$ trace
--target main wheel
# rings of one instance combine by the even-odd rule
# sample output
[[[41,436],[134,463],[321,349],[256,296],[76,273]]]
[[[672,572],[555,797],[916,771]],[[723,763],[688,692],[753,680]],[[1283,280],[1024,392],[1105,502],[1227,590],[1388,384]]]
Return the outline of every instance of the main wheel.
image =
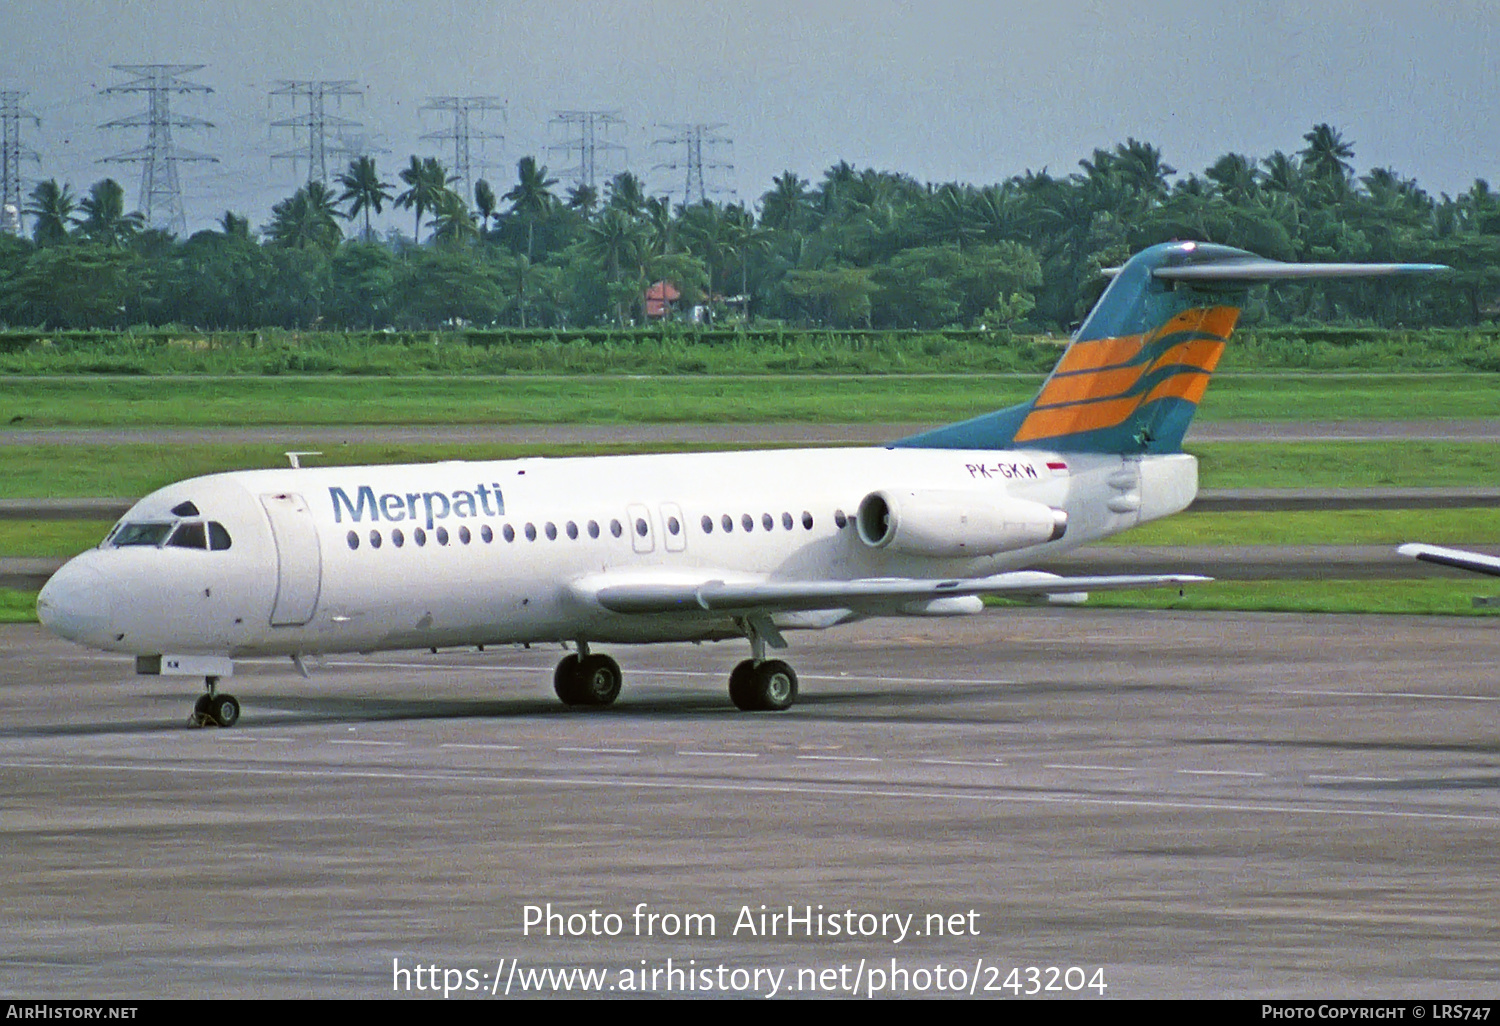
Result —
[[[601,707],[611,705],[619,695],[622,683],[622,673],[617,663],[607,655],[595,654],[581,659],[576,673],[577,685],[584,704]]]
[[[736,667],[730,677],[730,696],[735,705],[744,711],[780,711],[790,708],[796,700],[798,685],[796,674],[788,664],[779,660],[767,660],[757,665],[747,659]]]
[[[750,711],[758,709],[754,680],[755,664],[752,659],[747,659],[736,665],[729,678],[729,695],[734,705],[741,710]]]
[[[578,670],[581,659],[577,654],[569,654],[560,661],[554,673],[554,687],[559,698],[565,705],[576,705],[584,703],[580,687]]]
[[[759,709],[770,711],[784,711],[795,703],[798,691],[798,681],[794,670],[785,662],[778,660],[768,660],[756,667],[754,674]]]
[[[240,717],[240,705],[233,696],[226,694],[221,694],[214,697],[209,703],[208,711],[213,721],[222,728],[228,728],[234,726]]]

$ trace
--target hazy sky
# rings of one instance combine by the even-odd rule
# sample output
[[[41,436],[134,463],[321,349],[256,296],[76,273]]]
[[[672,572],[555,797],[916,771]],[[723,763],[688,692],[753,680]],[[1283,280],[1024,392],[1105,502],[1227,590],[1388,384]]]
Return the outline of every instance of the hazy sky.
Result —
[[[731,185],[752,204],[786,168],[814,181],[837,160],[909,173],[920,180],[994,183],[1030,168],[1070,174],[1090,152],[1133,136],[1156,144],[1179,171],[1200,171],[1224,152],[1296,151],[1310,126],[1328,121],[1355,145],[1357,171],[1390,165],[1434,193],[1464,191],[1476,176],[1500,180],[1500,76],[1495,69],[1500,4],[1460,0],[1437,4],[1412,0],[1156,0],[1152,3],[775,0],[668,2],[661,0],[471,0],[292,2],[285,0],[4,0],[0,87],[27,90],[24,104],[43,124],[24,126],[23,142],[43,158],[22,173],[68,181],[78,193],[106,174],[121,180],[133,202],[139,189],[139,166],[98,164],[100,158],[144,145],[144,129],[100,131],[98,124],[144,109],[145,96],[100,96],[100,89],[126,81],[112,64],[177,63],[207,65],[189,77],[215,92],[174,99],[174,110],[215,122],[211,131],[176,133],[178,146],[218,156],[221,164],[181,166],[190,228],[205,226],[230,207],[263,225],[273,203],[294,191],[306,168],[268,159],[299,140],[269,123],[295,112],[266,94],[282,79],[355,79],[363,94],[331,112],[362,122],[387,181],[416,153],[452,159],[451,145],[419,139],[446,126],[443,117],[419,110],[430,96],[497,95],[506,102],[502,144],[487,143],[488,176],[501,194],[511,185],[516,158],[535,153],[556,169],[566,161],[547,152],[550,116],[559,109],[617,109],[627,123],[628,164],[658,193],[681,187],[678,175],[651,171],[671,154],[651,144],[667,122],[722,122],[733,141]],[[404,212],[385,223],[411,225]]]

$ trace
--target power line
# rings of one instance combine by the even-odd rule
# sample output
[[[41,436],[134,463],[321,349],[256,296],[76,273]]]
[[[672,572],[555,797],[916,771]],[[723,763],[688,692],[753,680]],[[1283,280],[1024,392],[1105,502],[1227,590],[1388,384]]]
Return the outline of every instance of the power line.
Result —
[[[358,148],[345,141],[342,130],[363,127],[361,123],[326,112],[326,100],[331,97],[340,105],[346,96],[363,96],[354,80],[319,81],[301,80],[281,80],[277,88],[268,92],[271,97],[290,96],[294,112],[301,98],[307,101],[307,112],[271,122],[271,128],[303,129],[306,133],[306,147],[272,154],[272,160],[291,160],[295,169],[297,160],[306,159],[308,168],[307,181],[328,184],[327,158],[330,153],[346,157],[359,156]],[[332,129],[338,130],[337,137],[331,143],[328,137]]]
[[[503,133],[485,130],[482,126],[483,117],[489,112],[499,111],[503,122],[505,115],[505,104],[498,96],[445,96],[432,98],[420,110],[445,112],[452,115],[452,127],[444,131],[424,134],[422,139],[452,141],[454,145],[453,175],[462,183],[462,195],[472,198],[474,182],[473,171],[493,166],[493,162],[485,158],[483,144],[485,140],[504,140]],[[476,141],[481,144],[477,147],[472,144]],[[477,160],[474,152],[478,148]]]
[[[652,145],[679,148],[681,154],[654,166],[653,170],[684,171],[683,206],[707,202],[709,195],[734,195],[735,190],[730,186],[718,184],[723,178],[718,172],[733,171],[733,164],[726,159],[720,159],[733,144],[733,139],[713,133],[726,126],[721,123],[692,123],[688,124],[663,124],[658,127],[677,133],[671,137],[656,140]],[[708,184],[711,177],[714,182],[712,186]]]
[[[578,162],[557,172],[560,177],[572,179],[579,185],[597,189],[598,175],[623,170],[625,147],[610,140],[609,136],[612,129],[625,124],[618,111],[590,111],[575,110],[557,112],[548,124],[564,129],[564,141],[548,146],[549,153],[563,153],[564,159],[571,160],[576,153]]]
[[[212,93],[212,88],[177,77],[199,70],[206,65],[154,65],[113,65],[114,70],[137,77],[130,82],[103,90],[105,94],[142,92],[148,95],[147,109],[137,114],[105,123],[102,128],[148,128],[147,146],[104,158],[104,162],[139,163],[143,165],[139,207],[148,225],[176,233],[184,232],[186,224],[177,165],[182,162],[218,162],[214,156],[178,150],[172,142],[171,128],[205,129],[214,127],[212,123],[198,118],[171,114],[169,97],[174,93]]]
[[[28,159],[40,164],[40,156],[34,151],[22,146],[20,136],[22,119],[30,120],[39,126],[40,120],[36,115],[20,106],[20,101],[27,94],[20,91],[0,91],[0,134],[3,151],[0,155],[0,233],[21,234],[21,189],[20,166],[22,159]]]

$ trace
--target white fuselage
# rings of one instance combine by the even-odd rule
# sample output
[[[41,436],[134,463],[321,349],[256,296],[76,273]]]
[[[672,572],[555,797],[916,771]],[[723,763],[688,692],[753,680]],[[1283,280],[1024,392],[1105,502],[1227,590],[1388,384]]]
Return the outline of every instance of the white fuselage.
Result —
[[[727,617],[611,613],[579,591],[577,582],[799,581],[986,576],[1012,570],[1186,507],[1196,494],[1196,462],[1191,456],[1129,457],[1055,453],[876,448],[653,455],[247,471],[190,479],[157,491],[136,503],[121,525],[182,520],[172,510],[190,502],[200,521],[222,525],[231,543],[224,549],[107,543],[70,561],[46,587],[38,603],[45,622],[59,633],[92,647],[126,653],[289,654],[568,640],[641,642],[742,636]],[[864,498],[879,489],[971,497],[976,508],[1009,496],[1067,512],[1067,532],[1058,540],[989,555],[932,557],[869,545],[851,521]],[[838,620],[804,615],[777,618],[783,626],[814,626]]]

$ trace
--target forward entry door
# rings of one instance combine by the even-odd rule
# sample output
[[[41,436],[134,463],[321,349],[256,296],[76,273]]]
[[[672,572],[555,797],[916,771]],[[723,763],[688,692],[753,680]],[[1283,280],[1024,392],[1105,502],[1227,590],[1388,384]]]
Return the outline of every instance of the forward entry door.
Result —
[[[321,557],[317,530],[311,511],[301,495],[289,493],[260,496],[270,522],[277,553],[278,569],[277,590],[270,622],[273,627],[302,626],[312,619],[319,597],[321,585]]]

